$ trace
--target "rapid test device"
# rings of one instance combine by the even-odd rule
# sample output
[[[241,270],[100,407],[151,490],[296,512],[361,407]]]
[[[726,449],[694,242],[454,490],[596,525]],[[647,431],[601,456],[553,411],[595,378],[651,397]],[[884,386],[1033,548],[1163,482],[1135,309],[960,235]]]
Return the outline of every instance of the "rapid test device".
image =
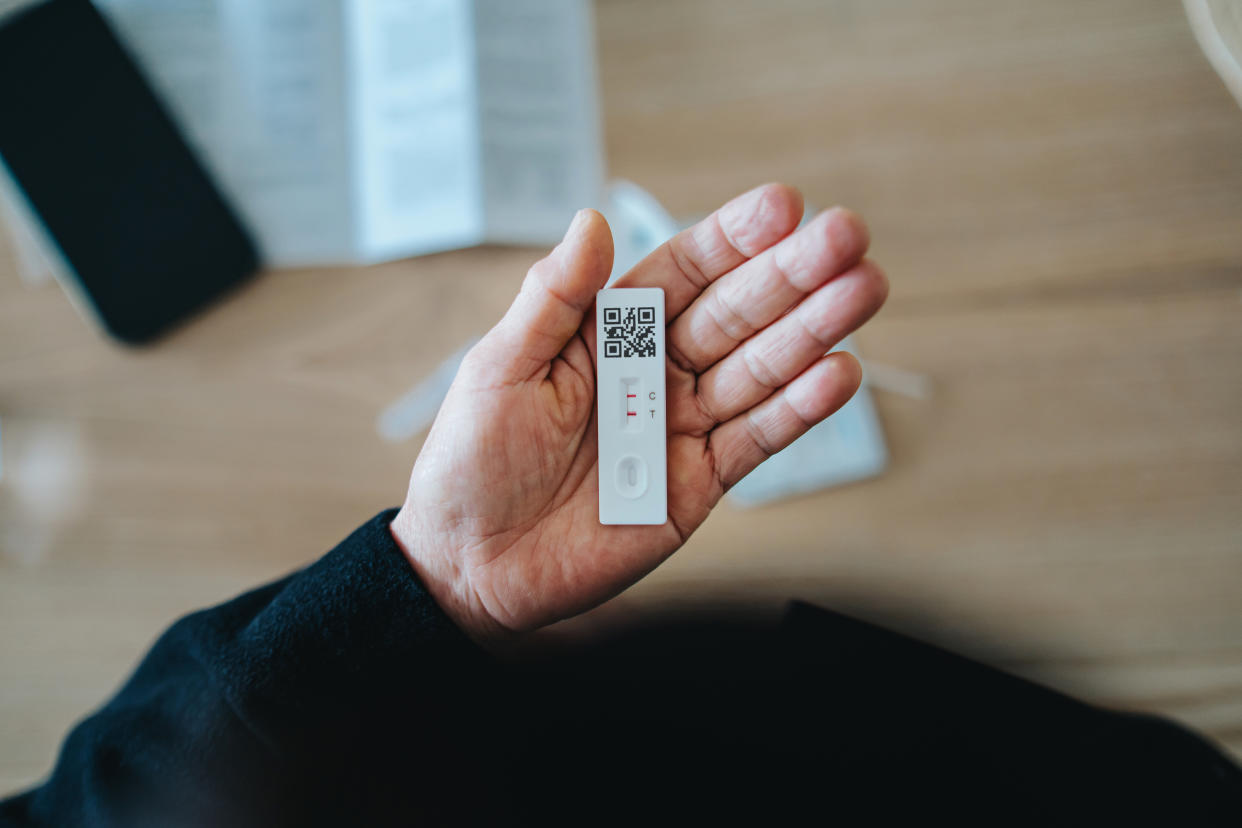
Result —
[[[665,341],[664,291],[658,288],[618,288],[599,291],[596,301],[596,339],[599,476],[599,518],[601,524],[660,525],[667,520]]]

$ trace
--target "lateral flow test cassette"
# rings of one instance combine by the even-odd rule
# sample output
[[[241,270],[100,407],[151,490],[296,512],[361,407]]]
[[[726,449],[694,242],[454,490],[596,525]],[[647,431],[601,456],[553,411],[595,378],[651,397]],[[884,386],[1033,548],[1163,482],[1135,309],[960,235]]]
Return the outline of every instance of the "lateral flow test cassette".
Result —
[[[664,291],[659,288],[618,288],[601,290],[596,297],[596,331],[598,451],[599,465],[599,521],[606,525],[661,525],[667,520],[666,412]]]

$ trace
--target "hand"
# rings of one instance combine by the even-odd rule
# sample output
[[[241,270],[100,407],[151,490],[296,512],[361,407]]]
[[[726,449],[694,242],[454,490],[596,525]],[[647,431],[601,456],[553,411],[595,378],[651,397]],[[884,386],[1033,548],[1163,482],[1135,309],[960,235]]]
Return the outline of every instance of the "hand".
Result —
[[[603,216],[586,209],[577,215],[559,246],[531,268],[506,316],[468,353],[415,464],[406,501],[392,525],[392,534],[439,605],[468,635],[485,644],[575,615],[612,597],[651,571],[684,543],[730,486],[849,400],[860,384],[861,368],[848,352],[825,353],[877,311],[887,296],[887,279],[864,255],[869,237],[860,219],[839,207],[821,214],[796,233],[803,209],[800,193],[784,185],[767,185],[735,198],[702,222],[665,243],[621,279],[616,287],[657,286],[666,292],[668,520],[661,526],[604,526],[598,520],[597,436],[595,422],[595,294],[606,282],[612,263],[612,237]]]

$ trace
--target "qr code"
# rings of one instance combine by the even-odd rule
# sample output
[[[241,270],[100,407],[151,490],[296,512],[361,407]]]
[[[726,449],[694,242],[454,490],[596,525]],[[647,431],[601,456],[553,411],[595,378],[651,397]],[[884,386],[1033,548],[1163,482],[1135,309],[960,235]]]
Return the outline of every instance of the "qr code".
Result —
[[[655,318],[655,307],[629,307],[627,308],[604,308],[604,358],[656,357]]]

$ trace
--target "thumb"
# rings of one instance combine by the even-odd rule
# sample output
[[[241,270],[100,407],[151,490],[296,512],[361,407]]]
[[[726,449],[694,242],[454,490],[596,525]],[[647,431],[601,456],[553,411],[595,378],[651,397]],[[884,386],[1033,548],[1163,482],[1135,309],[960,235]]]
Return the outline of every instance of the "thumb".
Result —
[[[530,268],[518,295],[501,321],[488,335],[491,365],[501,368],[509,380],[526,380],[542,372],[550,361],[558,355],[577,332],[598,291],[604,287],[612,267],[613,255],[612,234],[604,217],[593,209],[583,209],[576,214],[563,239],[548,255]]]

